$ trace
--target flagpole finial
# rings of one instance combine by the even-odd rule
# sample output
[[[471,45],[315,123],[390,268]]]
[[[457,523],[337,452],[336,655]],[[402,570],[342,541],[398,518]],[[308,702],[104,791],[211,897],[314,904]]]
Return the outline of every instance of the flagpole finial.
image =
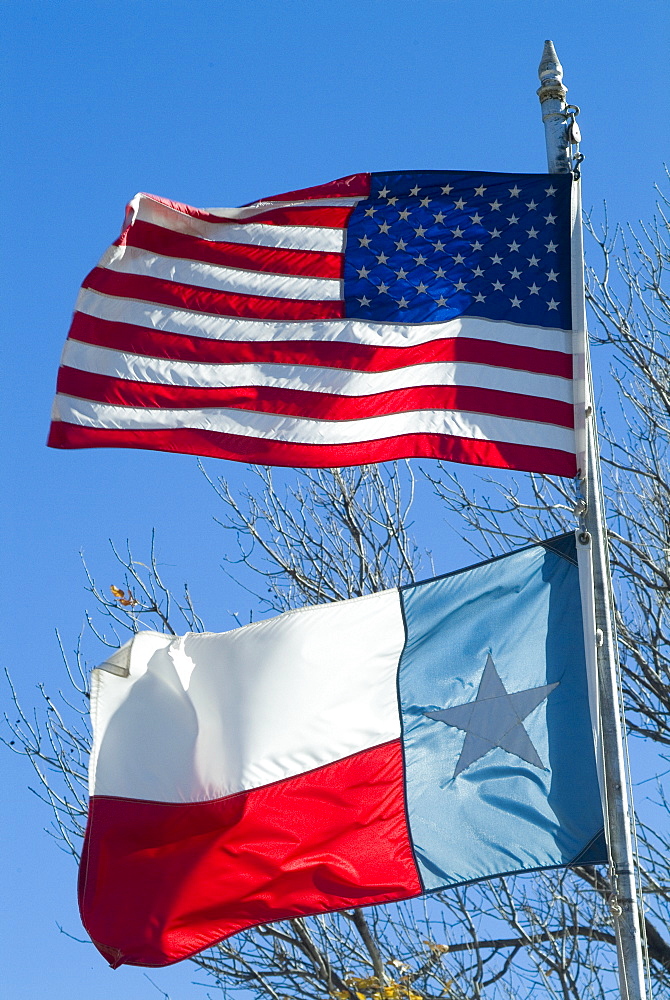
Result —
[[[537,91],[541,104],[550,99],[557,99],[565,101],[567,90],[563,83],[563,68],[558,58],[553,41],[546,39],[540,64],[538,68],[538,75],[542,85]]]
[[[540,101],[545,129],[548,167],[549,173],[566,173],[572,171],[569,155],[570,136],[566,113],[566,102],[567,88],[563,83],[563,70],[552,40],[545,40],[542,57],[538,70],[540,86],[537,92]]]

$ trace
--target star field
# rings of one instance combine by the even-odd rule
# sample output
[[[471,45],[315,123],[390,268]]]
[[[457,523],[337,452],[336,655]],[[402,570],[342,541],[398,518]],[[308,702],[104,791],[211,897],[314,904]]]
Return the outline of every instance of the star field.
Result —
[[[355,318],[404,323],[441,322],[460,316],[477,316],[520,324],[571,329],[570,286],[570,175],[518,175],[448,172],[371,174],[371,195],[356,206],[349,221],[345,256],[344,291],[346,314]]]

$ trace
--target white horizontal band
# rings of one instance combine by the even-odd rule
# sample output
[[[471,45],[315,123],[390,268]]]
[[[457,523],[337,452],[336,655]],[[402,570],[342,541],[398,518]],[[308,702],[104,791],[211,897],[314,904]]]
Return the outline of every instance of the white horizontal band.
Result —
[[[109,405],[57,394],[54,401],[51,419],[88,427],[122,430],[142,430],[187,428],[301,444],[336,445],[384,439],[414,433],[435,434],[553,449],[574,454],[574,431],[553,425],[476,413],[438,410],[416,410],[355,420],[319,420],[228,408],[186,409],[161,409]]]
[[[140,326],[152,330],[210,339],[251,342],[296,341],[327,341],[399,348],[411,347],[443,339],[466,338],[513,346],[528,347],[571,354],[572,334],[568,331],[538,327],[528,327],[471,316],[459,317],[447,322],[402,324],[349,319],[335,319],[320,321],[289,321],[230,318],[148,303],[119,296],[111,296],[83,287],[77,300],[76,310],[96,318]]]
[[[304,300],[342,300],[342,282],[338,279],[331,279],[277,274],[219,266],[197,261],[160,255],[140,248],[125,245],[111,247],[103,254],[98,266],[115,272],[152,277],[163,280],[234,293]]]
[[[284,201],[276,199],[256,202],[247,206],[232,208],[207,208],[203,210],[209,214],[226,218],[247,219],[274,209],[302,207],[353,207],[361,201],[365,200],[367,196],[345,198],[332,198],[293,200]]]
[[[89,772],[90,794],[156,801],[181,802],[209,800],[258,787],[320,767],[400,737],[396,674],[405,636],[397,589],[365,597],[292,612],[223,634],[203,633],[176,637],[141,631],[130,643],[127,677],[96,669],[93,675],[91,713],[94,725],[94,739]]]
[[[62,364],[71,368],[106,376],[148,383],[178,386],[205,387],[264,386],[351,396],[366,396],[388,391],[425,386],[465,386],[563,401],[572,404],[572,380],[476,363],[458,362],[424,363],[382,372],[359,372],[337,368],[267,363],[210,364],[149,357],[92,345],[68,339],[63,352]]]

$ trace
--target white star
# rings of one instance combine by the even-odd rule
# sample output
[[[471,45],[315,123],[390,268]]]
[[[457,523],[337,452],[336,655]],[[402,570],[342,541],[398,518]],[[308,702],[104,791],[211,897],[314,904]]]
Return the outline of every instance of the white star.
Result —
[[[475,701],[436,711],[423,711],[425,717],[466,732],[460,755],[453,774],[453,779],[483,757],[491,750],[498,747],[543,771],[545,765],[522,722],[559,686],[559,682],[512,693],[507,691],[492,658],[489,653]]]
[[[473,242],[472,247],[471,246],[472,251],[477,252],[482,250],[483,244],[478,241],[474,241],[476,242]]]
[[[441,188],[441,194],[446,195],[450,194],[454,187],[448,184]]]
[[[495,199],[494,202],[490,203],[490,207],[492,211],[499,211],[502,205],[502,204],[499,200]]]
[[[442,307],[443,307],[448,305],[448,301],[444,296],[440,296],[436,301],[436,305]]]
[[[360,279],[365,279],[367,278],[369,274],[369,270],[367,268],[363,267],[357,271],[358,274]]]
[[[541,260],[534,255],[532,255],[531,258],[528,258],[529,264],[529,266],[538,266],[540,261]]]
[[[546,189],[545,188],[545,193],[549,196],[553,196],[557,191],[557,190],[553,185]]]
[[[426,232],[425,228],[421,226],[420,226],[415,229],[415,231],[416,235],[420,237],[424,236]]]
[[[360,305],[363,307],[369,306],[370,304],[370,300],[365,296],[363,296],[359,298]]]
[[[473,276],[478,277],[483,276],[484,272],[480,266],[475,267],[477,268],[472,269],[473,273]]]
[[[533,226],[527,231],[529,238],[537,238],[539,231],[540,230],[536,230]]]
[[[515,252],[519,251],[520,244],[519,244],[515,241],[511,242],[513,243],[508,244],[510,251]]]
[[[550,243],[546,245],[546,248],[548,252],[556,252],[557,248],[558,248],[558,244],[553,242],[554,241],[550,241]]]
[[[401,237],[399,240],[395,242],[395,245],[398,250],[403,250],[406,248],[407,244]]]
[[[556,220],[556,216],[550,213],[549,215],[545,216],[545,221],[546,219],[547,224],[554,224]]]
[[[513,225],[518,223],[518,218],[514,213],[508,218],[508,222]]]
[[[483,185],[475,188],[474,191],[475,196],[483,196],[486,190],[486,189]]]
[[[401,267],[398,271],[396,275],[397,279],[404,279],[406,278],[408,273],[405,269]]]
[[[492,283],[493,289],[497,291],[501,291],[504,289],[504,285],[498,279],[496,282]]]
[[[420,200],[420,205],[425,208],[429,207],[431,200],[428,196]]]
[[[394,196],[387,199],[387,204],[390,206],[394,206],[398,200],[398,198]]]
[[[456,227],[456,228],[452,230],[452,233],[455,238],[459,238],[463,236],[463,231],[460,227]]]
[[[427,258],[421,254],[418,254],[415,260],[416,265],[422,265],[426,263]]]
[[[521,277],[521,273],[518,269],[514,268],[509,272],[512,278],[514,279],[518,279]]]
[[[516,184],[513,188],[509,189],[510,196],[513,197],[518,197],[521,192],[521,190]]]
[[[420,282],[416,289],[418,294],[425,294],[429,287],[422,282]]]
[[[399,212],[399,219],[405,220],[406,222],[409,218],[410,213],[408,209],[405,209]]]
[[[379,232],[384,233],[384,234],[388,233],[390,228],[389,224],[386,221],[379,225]]]
[[[480,224],[481,222],[481,217],[478,212],[474,214],[474,215],[470,217],[473,224]]]
[[[493,264],[501,264],[503,259],[500,255],[496,254],[490,258]]]
[[[510,301],[513,307],[517,307],[517,308],[521,306],[521,300],[516,296],[513,297],[515,298],[510,299]]]
[[[370,217],[374,216],[376,210],[372,207],[365,209],[365,216]]]
[[[551,282],[556,282],[559,274],[559,272],[555,272],[552,268],[547,274],[547,280]]]
[[[535,282],[533,285],[529,286],[529,290],[532,295],[536,295],[539,294],[540,289]]]
[[[466,285],[461,278],[454,286],[455,290],[459,291],[466,290]]]
[[[439,252],[443,251],[445,244],[441,241],[437,240],[434,245],[434,249]]]
[[[382,198],[386,198],[390,193],[390,189],[386,188],[386,186],[385,186],[378,192],[378,196]]]
[[[441,278],[442,278],[446,277],[446,273],[442,267],[440,267],[434,272],[436,277]]]
[[[491,238],[498,238],[502,235],[502,231],[497,229],[498,228],[495,228],[490,232]]]
[[[527,204],[527,208],[532,211],[536,209],[538,204],[533,199],[528,203]]]
[[[386,264],[388,260],[389,259],[387,255],[382,252],[376,258],[379,264]]]
[[[370,240],[368,236],[367,235],[359,239],[359,245],[367,248],[370,244]]]
[[[462,211],[465,207],[465,201],[461,198],[454,203],[456,208]]]
[[[410,196],[418,196],[420,189],[418,185],[414,187],[409,192]]]
[[[381,281],[378,287],[378,294],[383,294],[388,293],[388,290],[389,286],[382,282]]]
[[[484,302],[486,297],[482,293],[479,293],[475,296],[474,301],[476,302],[480,302],[480,303]]]
[[[558,308],[559,302],[558,302],[552,298],[547,304],[550,311],[553,310],[557,310]]]
[[[444,220],[444,215],[442,212],[438,212],[434,217],[434,221],[437,223],[442,223]]]
[[[408,302],[403,296],[398,302],[398,307],[401,308],[407,308],[409,303]]]
[[[458,264],[462,264],[464,263],[464,259],[463,255],[459,254],[458,254],[452,259],[454,259],[454,263]]]

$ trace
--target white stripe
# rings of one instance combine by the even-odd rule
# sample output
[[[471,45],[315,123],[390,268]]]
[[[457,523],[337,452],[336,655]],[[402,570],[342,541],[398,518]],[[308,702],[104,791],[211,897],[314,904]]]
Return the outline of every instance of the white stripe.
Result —
[[[437,323],[403,324],[346,319],[334,319],[323,321],[284,321],[229,318],[152,304],[119,296],[111,296],[85,288],[80,291],[76,306],[77,311],[105,320],[126,323],[164,332],[209,339],[251,342],[300,341],[338,342],[404,348],[443,339],[467,338],[514,346],[529,347],[571,354],[571,332],[537,327],[527,327],[470,316]]]
[[[277,274],[219,266],[191,260],[160,255],[150,251],[130,246],[112,246],[104,253],[97,266],[117,272],[150,277],[232,293],[306,300],[340,300],[342,296],[342,284],[340,280]]]
[[[482,414],[437,410],[419,410],[355,420],[317,420],[225,408],[191,409],[160,409],[108,405],[58,394],[53,402],[52,419],[87,427],[123,430],[142,430],[188,428],[301,444],[334,445],[377,440],[415,433],[429,433],[554,449],[574,454],[574,431],[557,426]]]
[[[223,634],[190,634],[179,638],[143,631],[131,641],[128,676],[116,676],[103,670],[94,670],[91,699],[94,738],[89,773],[91,794],[167,802],[207,801],[292,777],[400,737],[400,725],[396,686],[397,665],[405,640],[398,590],[392,590],[368,597],[300,610]]]
[[[148,199],[140,198],[137,204],[131,202],[132,220],[146,221],[173,231],[212,241],[219,241],[289,249],[325,251],[338,253],[343,252],[345,233],[343,228],[292,226],[278,226],[265,223],[238,224],[234,223],[214,223],[195,218]]]
[[[278,199],[257,202],[247,206],[232,208],[206,208],[201,210],[210,214],[227,218],[245,219],[278,208],[309,207],[353,207],[369,196],[364,195],[358,197],[293,200],[283,201]]]
[[[68,339],[64,348],[62,364],[71,368],[106,376],[148,383],[178,386],[206,387],[265,386],[350,396],[365,396],[388,391],[424,386],[464,386],[494,390],[572,403],[572,381],[567,379],[468,362],[446,362],[419,364],[389,371],[373,372],[353,372],[347,369],[267,363],[223,363],[217,364],[177,361],[117,351]]]

